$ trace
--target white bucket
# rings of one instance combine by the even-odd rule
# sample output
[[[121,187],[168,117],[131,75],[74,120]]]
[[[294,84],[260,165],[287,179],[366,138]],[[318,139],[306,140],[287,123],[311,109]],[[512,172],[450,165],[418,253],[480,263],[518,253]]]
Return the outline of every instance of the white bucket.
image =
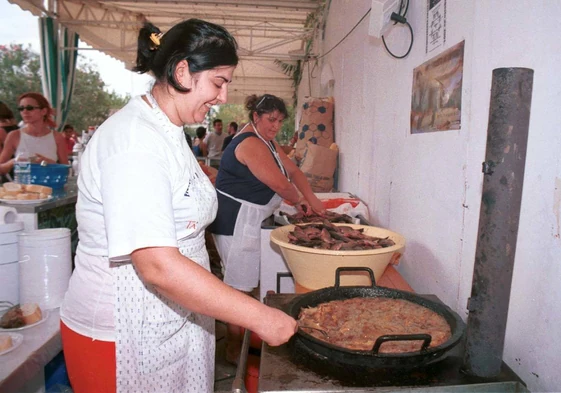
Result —
[[[70,279],[72,267],[70,232],[69,228],[56,228],[52,229],[44,229],[24,232],[19,235],[19,266],[20,272],[19,295],[21,303],[38,303],[42,309],[51,309],[60,307]]]
[[[0,224],[0,301],[8,301],[14,304],[19,303],[19,267],[18,262],[19,258],[18,249],[18,234],[22,232],[25,225],[21,222],[14,222],[7,224]]]

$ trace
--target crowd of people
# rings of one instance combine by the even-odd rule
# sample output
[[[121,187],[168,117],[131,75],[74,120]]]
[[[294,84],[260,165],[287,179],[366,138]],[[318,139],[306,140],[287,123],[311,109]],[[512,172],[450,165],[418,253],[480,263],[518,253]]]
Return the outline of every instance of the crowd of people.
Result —
[[[207,134],[207,129],[203,126],[197,127],[195,131],[195,138],[191,146],[196,157],[207,157],[213,159],[221,159],[224,151],[237,133],[238,129],[238,124],[234,121],[230,122],[228,125],[227,135],[223,133],[223,121],[217,118],[213,120],[213,132]]]
[[[152,74],[156,80],[148,93],[133,98],[99,127],[82,155],[76,210],[79,239],[73,272],[66,295],[60,309],[62,342],[68,374],[74,392],[212,392],[214,382],[215,318],[229,324],[229,341],[239,343],[239,328],[250,329],[272,347],[286,343],[297,330],[297,322],[290,316],[255,299],[250,293],[259,283],[259,225],[285,198],[303,212],[323,214],[323,206],[311,189],[304,175],[279,146],[275,138],[288,114],[284,101],[272,95],[253,95],[247,98],[248,121],[239,131],[237,122],[230,122],[225,133],[221,119],[214,119],[211,132],[200,126],[191,145],[185,137],[184,125],[203,123],[211,106],[226,103],[229,85],[238,62],[237,42],[223,26],[196,19],[190,19],[179,23],[166,32],[147,22],[139,31],[135,72]],[[0,170],[6,174],[12,167],[14,158],[23,147],[47,162],[67,163],[75,134],[72,126],[64,127],[62,134],[55,132],[49,102],[39,94],[31,93],[20,96],[18,103],[24,125],[1,134]],[[211,273],[205,238],[207,228],[212,233],[225,270],[223,281]],[[211,184],[196,156],[220,159],[216,185]]]

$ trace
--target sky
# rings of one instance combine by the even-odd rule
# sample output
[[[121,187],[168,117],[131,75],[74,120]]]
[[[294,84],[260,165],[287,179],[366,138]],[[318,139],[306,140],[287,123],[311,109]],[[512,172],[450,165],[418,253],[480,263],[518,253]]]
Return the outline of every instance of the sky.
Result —
[[[107,91],[113,91],[122,96],[129,94],[133,96],[143,93],[149,88],[149,84],[152,78],[146,75],[139,75],[130,71],[125,69],[124,63],[114,59],[97,50],[81,50],[78,54],[92,60],[97,67],[101,77],[107,86]],[[38,18],[28,11],[24,11],[18,6],[10,3],[6,0],[0,0],[0,45],[15,44],[23,44],[25,48],[30,43],[32,49],[39,54],[40,48],[38,28]],[[91,48],[82,42],[78,46],[86,48]]]

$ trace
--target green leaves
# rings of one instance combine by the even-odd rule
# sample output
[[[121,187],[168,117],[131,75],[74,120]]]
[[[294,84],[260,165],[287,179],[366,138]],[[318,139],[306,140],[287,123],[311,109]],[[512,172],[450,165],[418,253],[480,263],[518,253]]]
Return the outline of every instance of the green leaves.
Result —
[[[17,97],[25,92],[36,91],[41,92],[41,81],[39,67],[39,55],[31,51],[30,46],[26,48],[21,45],[11,44],[7,46],[3,45],[0,46],[0,99],[12,110],[18,121],[20,120],[17,108]]]
[[[85,58],[79,55],[73,94],[70,111],[66,122],[73,125],[78,132],[85,129],[89,126],[96,126],[100,124],[111,114],[125,105],[131,96],[122,97],[114,92],[110,92],[93,63]],[[0,45],[0,100],[10,107],[14,113],[17,121],[21,120],[19,113],[16,109],[18,96],[26,92],[42,92],[39,54],[33,51],[29,45],[25,46],[20,44],[11,44],[9,45]]]

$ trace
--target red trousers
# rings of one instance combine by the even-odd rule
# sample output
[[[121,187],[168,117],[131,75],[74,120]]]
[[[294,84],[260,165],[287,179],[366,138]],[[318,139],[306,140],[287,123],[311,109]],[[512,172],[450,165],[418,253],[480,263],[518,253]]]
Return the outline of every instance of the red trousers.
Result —
[[[74,393],[116,393],[116,354],[114,342],[100,341],[79,334],[69,328],[61,321],[61,333],[65,362],[70,382]]]

